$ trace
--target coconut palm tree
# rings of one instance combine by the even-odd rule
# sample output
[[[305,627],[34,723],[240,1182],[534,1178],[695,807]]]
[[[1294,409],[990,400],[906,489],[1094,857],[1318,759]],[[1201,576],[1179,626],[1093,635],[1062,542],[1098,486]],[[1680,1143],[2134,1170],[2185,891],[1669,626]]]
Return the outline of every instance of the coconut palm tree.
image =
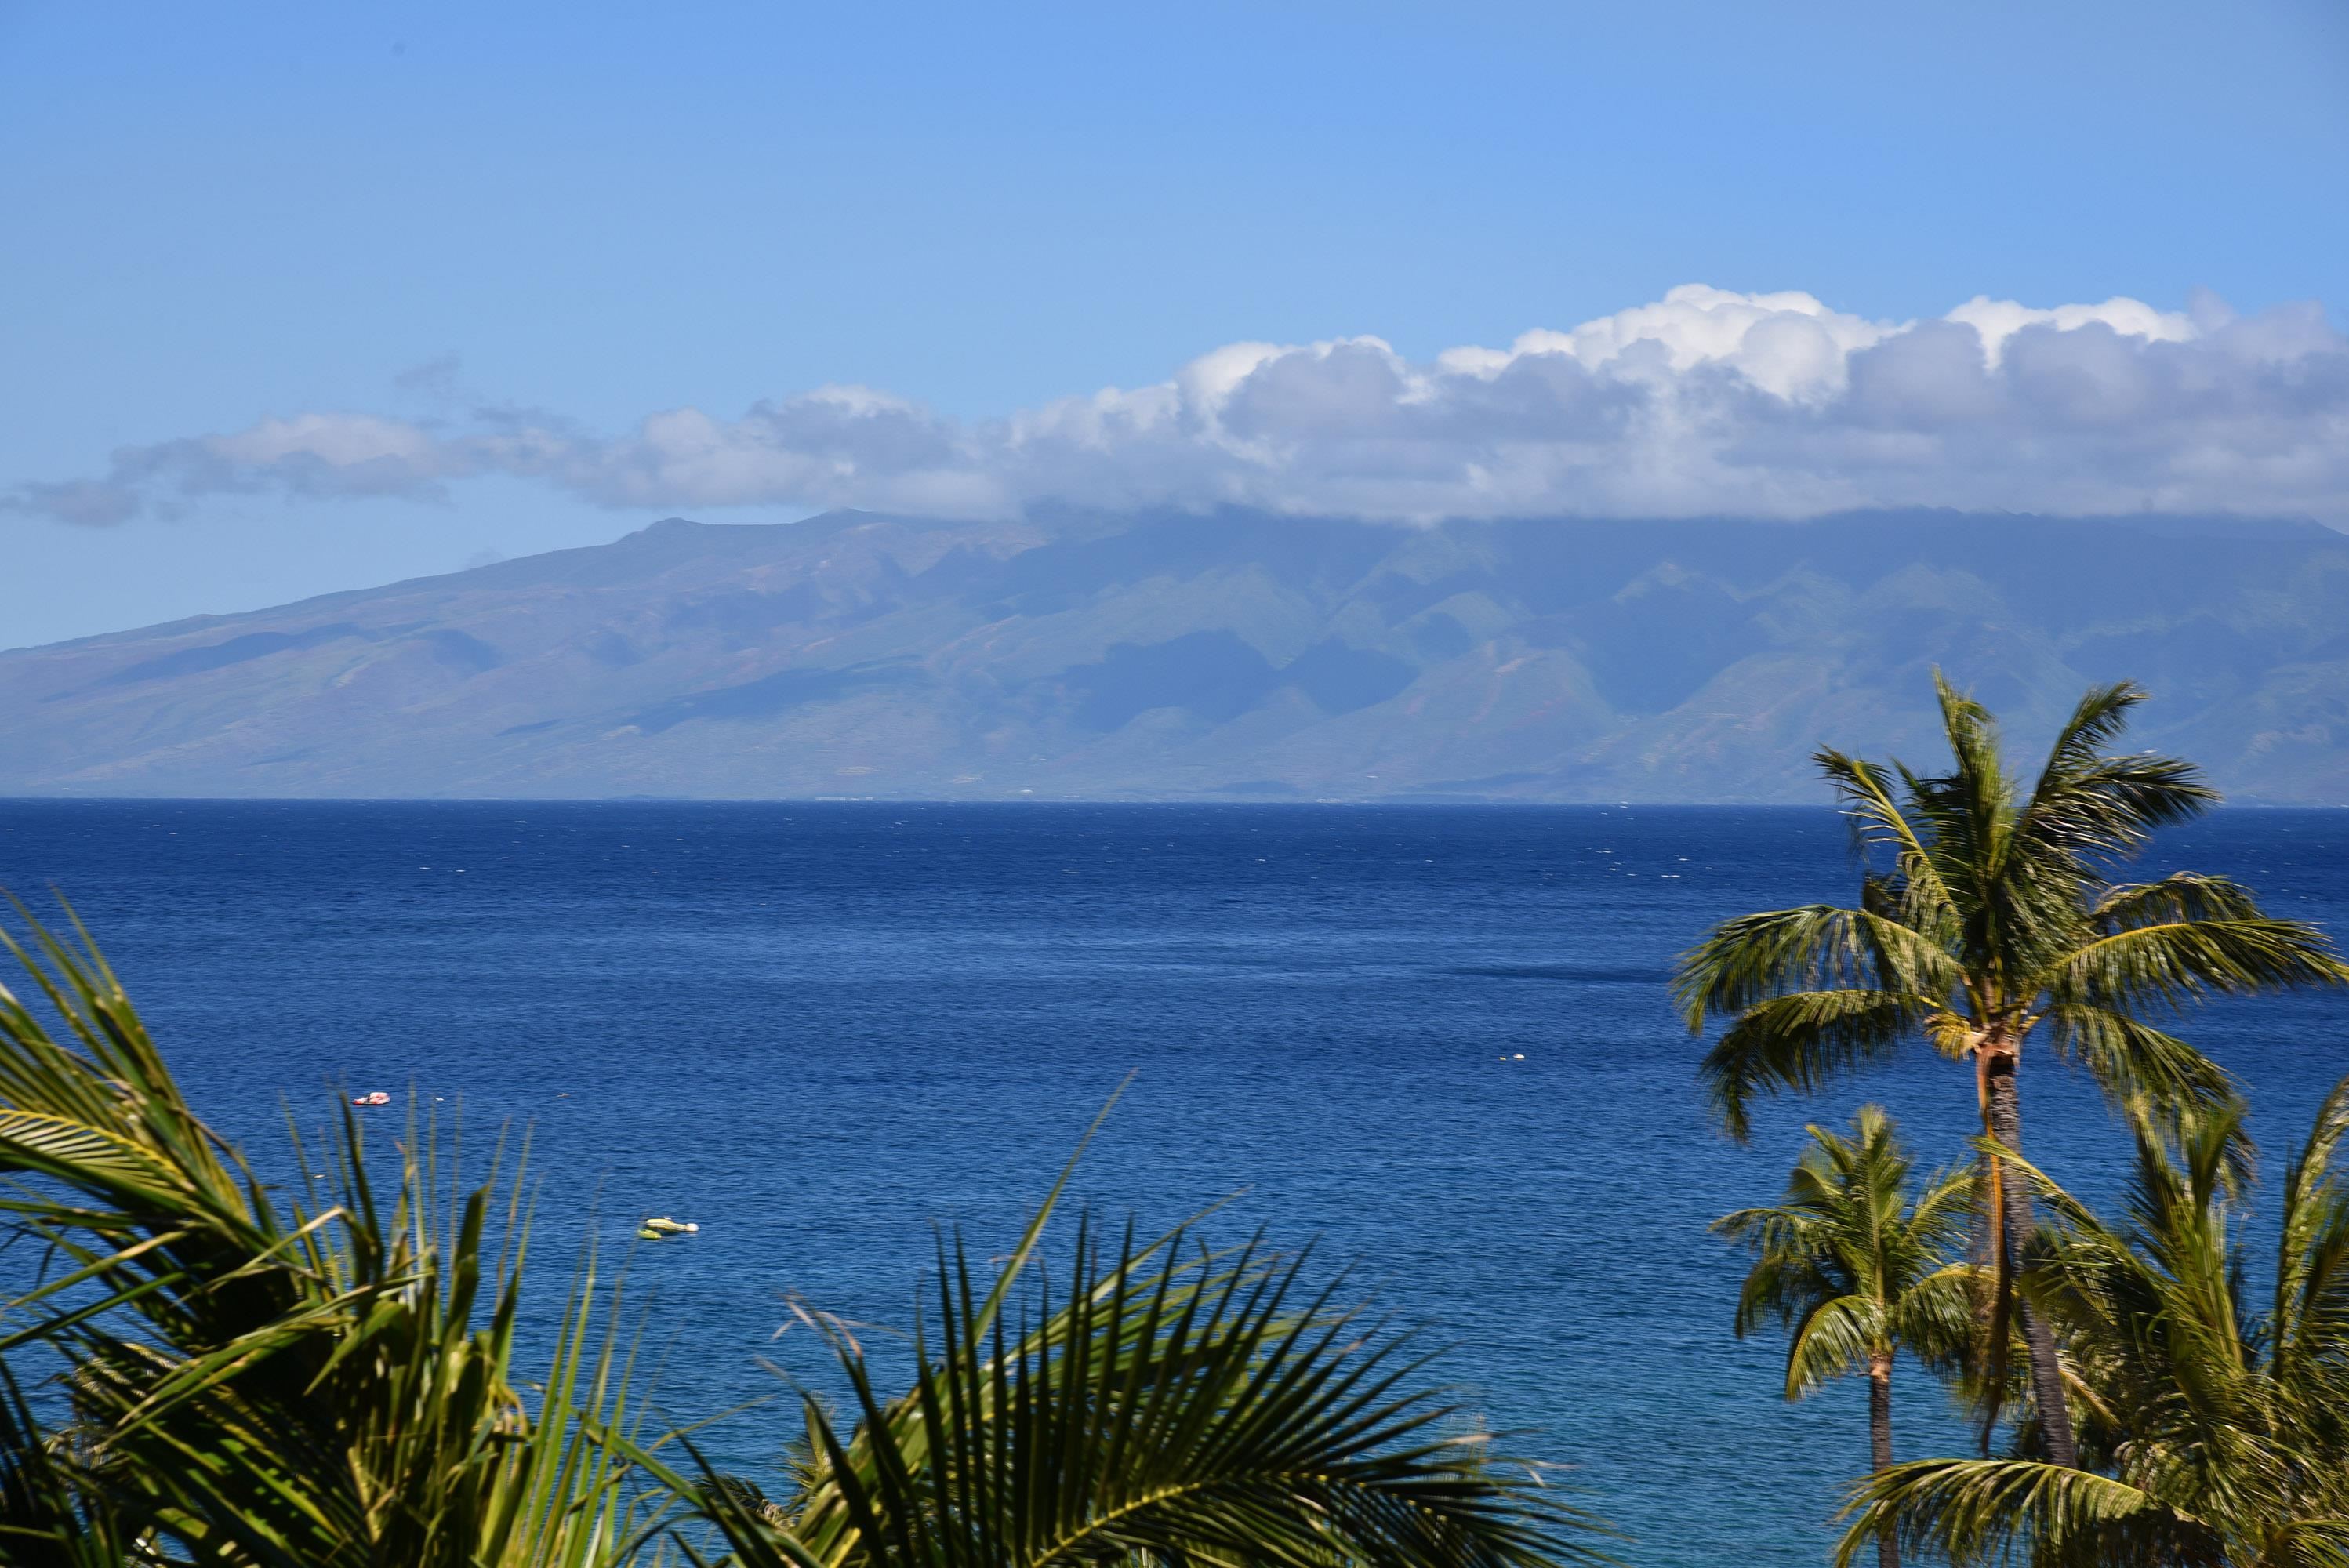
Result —
[[[1701,1068],[1726,1130],[1743,1139],[1756,1095],[1814,1090],[1837,1076],[1885,1059],[1914,1038],[1970,1065],[1986,1134],[1983,1203],[1992,1270],[1988,1436],[1996,1417],[2010,1311],[2020,1316],[2037,1421],[2052,1458],[2069,1465],[2077,1454],[2052,1331],[2012,1285],[2033,1226],[2027,1185],[2005,1179],[2006,1158],[2022,1150],[2018,1072],[2026,1042],[2035,1036],[2085,1068],[2117,1102],[2220,1109],[2234,1098],[2229,1078],[2191,1046],[2148,1020],[2210,995],[2349,982],[2349,973],[2314,927],[2265,916],[2249,892],[2226,879],[2183,872],[2144,884],[2109,881],[2113,862],[2141,849],[2156,828],[2194,817],[2219,799],[2188,762],[2109,749],[2144,694],[2128,683],[2090,689],[2060,730],[2043,767],[2028,786],[2009,773],[1992,715],[1935,675],[1951,769],[1930,777],[1822,748],[1815,758],[1842,801],[1860,851],[1889,858],[1889,871],[1866,871],[1856,908],[1817,904],[1741,916],[1720,924],[1679,963],[1674,995],[1692,1032],[1715,1016],[1732,1020]]]
[[[803,1568],[1006,1568],[1246,1560],[1283,1568],[1533,1568],[1593,1559],[1594,1520],[1564,1504],[1536,1467],[1505,1458],[1432,1386],[1412,1342],[1336,1305],[1335,1284],[1306,1294],[1305,1259],[1201,1250],[1188,1229],[1107,1249],[1081,1227],[1065,1297],[1022,1296],[1061,1185],[983,1294],[958,1249],[940,1264],[935,1335],[916,1329],[913,1389],[885,1397],[844,1329],[830,1333],[858,1416],[845,1430],[810,1400],[805,1462],[780,1502],[688,1460],[689,1435],[651,1436],[618,1313],[583,1270],[541,1377],[525,1383],[514,1365],[528,1223],[518,1178],[463,1187],[429,1129],[409,1128],[395,1184],[380,1194],[358,1122],[347,1114],[287,1202],[190,1108],[128,997],[85,934],[78,950],[35,924],[29,951],[0,931],[64,1031],[0,986],[0,1231],[47,1260],[0,1312],[0,1563],[125,1568],[598,1568],[682,1563]],[[38,1354],[64,1364],[56,1399],[20,1398],[13,1371]],[[36,1416],[63,1401],[71,1418],[53,1432]]]
[[[2125,1221],[2116,1226],[2015,1161],[2042,1189],[2056,1221],[2024,1286],[2063,1331],[2082,1386],[2080,1444],[2088,1470],[2064,1469],[2035,1456],[1914,1461],[1878,1474],[1857,1489],[1837,1562],[1848,1563],[1869,1540],[1898,1539],[1963,1564],[2026,1561],[2044,1568],[2126,1563],[2140,1568],[2302,1568],[2349,1563],[2349,1193],[2338,1169],[2349,1122],[2349,1078],[2325,1099],[2282,1189],[2276,1279],[2263,1311],[2250,1298],[2243,1244],[2230,1226],[2245,1176],[2234,1108],[2189,1112],[2168,1126],[2150,1112],[2136,1117],[2137,1161]]]
[[[1792,1171],[1784,1200],[1775,1206],[1737,1211],[1715,1222],[1713,1230],[1752,1249],[1756,1258],[1741,1292],[1733,1327],[1741,1339],[1773,1319],[1790,1331],[1784,1396],[1797,1400],[1834,1378],[1862,1371],[1868,1377],[1871,1466],[1878,1473],[1892,1466],[1891,1381],[1896,1357],[1904,1349],[1932,1367],[1952,1367],[1971,1345],[1974,1312],[1972,1269],[1949,1258],[1964,1239],[1971,1182],[1962,1171],[1935,1175],[1910,1201],[1911,1161],[1886,1112],[1872,1104],[1858,1110],[1848,1140],[1816,1125],[1807,1129],[1812,1141]],[[1882,1568],[1898,1568],[1898,1542],[1889,1534],[1879,1542]]]

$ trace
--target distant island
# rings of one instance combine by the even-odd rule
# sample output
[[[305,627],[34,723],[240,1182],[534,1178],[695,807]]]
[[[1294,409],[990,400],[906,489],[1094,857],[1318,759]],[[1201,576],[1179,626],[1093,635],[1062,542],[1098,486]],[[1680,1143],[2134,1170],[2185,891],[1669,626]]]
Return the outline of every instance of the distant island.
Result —
[[[1530,520],[1419,527],[1226,511],[973,522],[841,512],[791,525],[714,526],[669,518],[605,546],[554,552],[274,608],[0,653],[0,794],[252,797],[1147,799],[1763,802],[1817,799],[1806,756],[1822,736],[1867,733],[1895,754],[1934,745],[1927,670],[1944,665],[2027,737],[2054,725],[2085,683],[2134,676],[2154,693],[2136,732],[2148,745],[2193,754],[2237,801],[2349,804],[2349,537],[2312,522],[1864,512],[1805,522]]]

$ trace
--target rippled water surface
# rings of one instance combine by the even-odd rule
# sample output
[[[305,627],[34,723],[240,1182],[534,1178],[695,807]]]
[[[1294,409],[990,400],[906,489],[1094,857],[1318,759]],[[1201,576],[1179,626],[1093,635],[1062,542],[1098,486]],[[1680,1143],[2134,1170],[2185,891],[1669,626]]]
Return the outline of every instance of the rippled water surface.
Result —
[[[633,1276],[657,1288],[664,1411],[685,1419],[775,1387],[762,1357],[818,1376],[804,1334],[772,1341],[787,1291],[858,1320],[904,1325],[938,1222],[999,1251],[1120,1080],[1134,1078],[1075,1184],[1096,1212],[1166,1222],[1237,1192],[1216,1232],[1311,1241],[1454,1349],[1446,1365],[1483,1414],[1544,1457],[1576,1462],[1589,1502],[1638,1537],[1625,1556],[1656,1564],[1817,1563],[1840,1482],[1866,1463],[1864,1390],[1846,1386],[1793,1408],[1775,1398],[1779,1346],[1728,1334],[1739,1265],[1703,1230],[1724,1209],[1774,1198],[1808,1117],[1840,1119],[1867,1097],[1894,1109],[1929,1163],[1961,1158],[1971,1116],[1971,1075],[1928,1055],[1815,1102],[1773,1107],[1744,1150],[1713,1131],[1692,1078],[1700,1048],[1672,1019],[1663,988],[1672,956],[1715,918],[1852,892],[1841,823],[1826,811],[1656,809],[0,802],[0,882],[28,894],[55,882],[74,897],[209,1116],[263,1147],[278,1139],[285,1103],[315,1120],[342,1084],[462,1101],[468,1141],[483,1146],[502,1121],[533,1127],[548,1305],[588,1228],[622,1250],[643,1213],[696,1218],[699,1236],[637,1253]],[[2349,813],[2236,811],[2170,836],[2156,859],[2247,879],[2276,912],[2349,925]],[[2284,998],[2212,1010],[2189,1033],[2251,1085],[2262,1140],[2278,1151],[2349,1061],[2349,1011],[2337,999]],[[2059,1180],[2102,1191],[2126,1142],[2085,1086],[2044,1058],[2026,1067],[2026,1137]],[[1963,1442],[1929,1384],[1906,1373],[1895,1418],[1904,1457]],[[719,1429],[719,1451],[747,1469],[773,1461],[784,1423],[754,1413]]]

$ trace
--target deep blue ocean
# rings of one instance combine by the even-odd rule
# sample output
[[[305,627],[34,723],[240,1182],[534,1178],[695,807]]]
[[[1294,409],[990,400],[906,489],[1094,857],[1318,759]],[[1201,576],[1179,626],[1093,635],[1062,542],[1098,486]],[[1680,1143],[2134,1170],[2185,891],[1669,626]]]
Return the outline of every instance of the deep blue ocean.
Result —
[[[1133,1079],[1078,1174],[1074,1198],[1103,1216],[1163,1225],[1237,1193],[1211,1226],[1355,1264],[1361,1287],[1454,1348],[1444,1366],[1479,1412],[1537,1457],[1573,1463],[1584,1501],[1637,1538],[1621,1554],[1649,1564],[1816,1564],[1842,1482],[1866,1465],[1865,1393],[1849,1384],[1793,1407],[1776,1397],[1781,1346],[1728,1332],[1741,1262],[1705,1233],[1712,1217],[1777,1195],[1806,1119],[1840,1120],[1867,1098],[1894,1109],[1927,1165],[1962,1159],[1973,1122],[1971,1071],[1929,1055],[1813,1101],[1773,1106],[1744,1149],[1713,1130],[1692,1078],[1701,1049],[1672,1016],[1664,988],[1673,956],[1719,917],[1854,892],[1842,824],[1825,810],[783,804],[0,802],[0,883],[37,901],[53,883],[75,900],[208,1117],[264,1150],[281,1146],[285,1107],[316,1123],[341,1089],[416,1090],[485,1149],[502,1123],[533,1128],[547,1310],[591,1229],[616,1261],[646,1213],[698,1220],[698,1236],[633,1251],[631,1279],[650,1293],[662,1411],[688,1420],[779,1387],[762,1357],[822,1384],[822,1357],[804,1330],[775,1340],[790,1292],[861,1323],[905,1326],[940,1225],[1000,1253],[1109,1094]],[[2185,1031],[2247,1082],[2273,1164],[2349,1059],[2349,1001],[2293,996],[2210,1008]],[[2234,873],[2282,913],[2349,930],[2349,812],[2240,811],[2168,835],[2148,864]],[[2042,1054],[2025,1064],[2025,1138],[2049,1171],[2086,1194],[2109,1192],[2127,1140],[2085,1083]],[[1910,1369],[1895,1395],[1901,1456],[1966,1450],[1937,1390]],[[711,1445],[739,1469],[772,1465],[793,1425],[781,1408],[721,1425]]]

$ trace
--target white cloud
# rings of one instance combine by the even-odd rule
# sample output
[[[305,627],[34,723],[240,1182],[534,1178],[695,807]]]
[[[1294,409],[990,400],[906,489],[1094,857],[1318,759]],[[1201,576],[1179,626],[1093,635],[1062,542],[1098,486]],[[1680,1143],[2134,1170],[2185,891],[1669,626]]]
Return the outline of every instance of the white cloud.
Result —
[[[1925,505],[2076,513],[2156,511],[2302,513],[2349,523],[2349,344],[2313,305],[2237,319],[2208,298],[2178,314],[2127,299],[2043,308],[1976,297],[1939,318],[1888,323],[1835,310],[1806,293],[1745,294],[1687,284],[1653,302],[1561,330],[1527,331],[1506,349],[1465,346],[1415,362],[1371,335],[1299,345],[1235,343],[1199,355],[1158,384],[1071,397],[973,425],[948,421],[886,391],[837,385],[764,402],[730,419],[692,407],[652,414],[621,435],[586,433],[550,416],[487,409],[451,426],[361,413],[301,413],[225,436],[185,438],[119,451],[107,476],[20,485],[4,499],[9,508],[98,526],[219,492],[434,495],[479,474],[530,477],[601,504],[642,511],[782,503],[999,516],[1047,502],[1108,508],[1222,505],[1397,518],[1546,513],[1800,515],[1856,507]]]
[[[2134,299],[2116,297],[2098,304],[2068,304],[2048,309],[2031,309],[2013,301],[1993,301],[1980,295],[1949,312],[1946,319],[1972,326],[1979,335],[1987,361],[1994,368],[2001,361],[2004,343],[2027,325],[2049,325],[2064,332],[2099,323],[2124,335],[2160,342],[2185,342],[2197,336],[2196,325],[2186,313],[2164,313]]]
[[[413,425],[367,416],[306,414],[293,419],[267,419],[238,435],[216,439],[213,449],[231,461],[257,467],[298,458],[310,458],[332,467],[344,468],[385,461],[410,464],[429,460],[434,443]]]
[[[1564,332],[1536,330],[1521,335],[1507,353],[1475,347],[1448,350],[1436,363],[1446,371],[1492,376],[1526,355],[1564,354],[1591,370],[1621,363],[1626,374],[1681,375],[1703,365],[1726,364],[1757,386],[1785,398],[1811,398],[1839,389],[1847,356],[1878,341],[1899,328],[1831,310],[1807,293],[1743,294],[1699,284],[1674,287],[1659,302],[1616,313]]]

